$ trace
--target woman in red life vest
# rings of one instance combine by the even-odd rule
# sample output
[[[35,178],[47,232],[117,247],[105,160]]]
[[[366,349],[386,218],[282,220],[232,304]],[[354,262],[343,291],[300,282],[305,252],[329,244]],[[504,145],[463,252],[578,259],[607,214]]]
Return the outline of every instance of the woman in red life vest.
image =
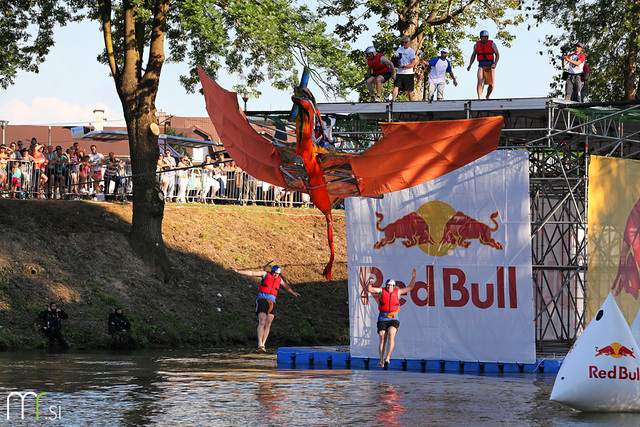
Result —
[[[484,85],[487,84],[487,91],[486,98],[489,99],[494,88],[495,70],[500,57],[496,44],[491,40],[489,40],[489,34],[487,30],[482,30],[480,34],[480,40],[475,43],[467,70],[469,71],[477,56],[478,62],[478,66],[477,79],[478,77],[477,89],[478,99],[481,99]]]
[[[380,294],[378,302],[379,306],[379,314],[377,324],[377,329],[380,339],[379,348],[380,361],[377,366],[385,366],[390,362],[391,354],[395,345],[395,336],[400,325],[398,318],[400,306],[400,296],[407,294],[414,288],[416,279],[416,270],[414,269],[412,273],[412,278],[409,286],[400,289],[395,286],[396,284],[395,280],[387,280],[385,287],[381,288],[373,287],[374,277],[369,278],[368,287],[368,292],[375,294]]]
[[[233,271],[251,277],[260,277],[262,280],[258,288],[258,296],[256,302],[256,313],[258,317],[258,325],[257,329],[258,343],[258,348],[262,351],[266,351],[265,344],[270,331],[271,324],[275,316],[275,304],[278,291],[281,286],[296,297],[300,295],[293,291],[281,276],[281,267],[274,265],[270,272],[264,271],[239,270],[232,268]]]
[[[367,78],[366,82],[370,97],[369,102],[380,102],[382,88],[382,84],[391,78],[395,79],[396,75],[395,67],[392,62],[381,54],[376,52],[375,47],[371,46],[365,50],[367,61]],[[374,84],[377,96],[374,97]]]

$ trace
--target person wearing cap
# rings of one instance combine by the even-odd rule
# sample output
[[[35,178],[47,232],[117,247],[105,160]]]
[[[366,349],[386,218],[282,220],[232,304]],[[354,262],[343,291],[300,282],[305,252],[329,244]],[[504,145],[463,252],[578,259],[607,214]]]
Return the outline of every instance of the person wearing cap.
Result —
[[[485,84],[487,87],[486,98],[489,99],[494,88],[495,74],[495,69],[500,57],[496,44],[491,40],[489,40],[489,34],[487,30],[480,31],[480,40],[475,43],[474,47],[467,70],[469,71],[477,56],[478,62],[477,80],[478,78],[477,89],[478,99],[482,99],[483,88]]]
[[[55,302],[51,302],[47,309],[41,312],[38,316],[42,321],[42,329],[48,339],[48,345],[51,350],[55,344],[55,340],[57,340],[64,350],[69,349],[69,346],[64,339],[61,333],[62,319],[67,319],[68,317],[67,313],[60,309]]]
[[[381,102],[382,84],[391,78],[396,79],[396,71],[392,62],[380,53],[377,53],[374,46],[370,46],[365,51],[367,62],[367,78],[366,82],[370,97],[369,102]],[[374,85],[375,87],[375,93],[378,95],[374,95]]]
[[[447,72],[453,80],[454,86],[457,86],[457,81],[452,71],[452,68],[448,56],[449,51],[446,47],[440,48],[440,56],[437,56],[428,61],[422,60],[422,64],[427,65],[427,70],[429,74],[428,81],[428,92],[427,101],[432,102],[435,96],[438,101],[443,100],[443,95]]]
[[[395,101],[400,90],[407,92],[410,101],[413,101],[414,81],[414,68],[416,64],[416,57],[415,52],[409,45],[410,39],[407,35],[401,38],[401,46],[397,49],[392,58],[396,58],[398,64],[397,67],[397,77],[395,80],[392,100]]]
[[[416,277],[416,270],[413,268],[411,281],[408,287],[400,288],[396,287],[396,282],[392,279],[387,280],[384,288],[373,287],[374,278],[370,276],[367,289],[369,293],[379,295],[378,303],[379,313],[377,324],[377,329],[379,336],[379,349],[380,361],[377,365],[383,367],[389,363],[395,344],[395,336],[400,325],[398,318],[398,314],[400,309],[400,296],[407,294],[415,287]]]
[[[564,59],[563,63],[565,68],[568,67],[568,75],[565,88],[565,100],[569,100],[578,102],[582,101],[581,96],[582,86],[583,88],[582,74],[584,70],[584,63],[587,59],[582,51],[583,49],[582,43],[575,43],[575,53],[567,55]]]
[[[257,337],[258,335],[258,348],[262,351],[266,351],[265,346],[275,314],[275,306],[276,298],[280,286],[284,287],[288,292],[297,297],[299,294],[292,290],[281,275],[282,269],[279,265],[274,265],[269,272],[265,271],[239,270],[232,267],[233,272],[252,277],[261,277],[261,283],[258,287],[258,294],[256,302],[256,314],[258,318]]]

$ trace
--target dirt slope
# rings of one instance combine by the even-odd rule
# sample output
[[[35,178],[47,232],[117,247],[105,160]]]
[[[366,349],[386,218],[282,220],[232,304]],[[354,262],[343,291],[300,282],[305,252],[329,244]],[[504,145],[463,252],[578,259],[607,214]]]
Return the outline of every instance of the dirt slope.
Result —
[[[41,347],[44,343],[36,316],[51,301],[57,301],[69,315],[63,333],[76,348],[100,348],[106,344],[106,322],[110,309],[121,304],[132,323],[132,333],[145,347],[254,345],[256,334],[254,305],[258,280],[234,274],[229,267],[259,269],[272,259],[284,267],[284,276],[301,297],[296,298],[283,290],[278,297],[278,312],[269,341],[270,346],[281,345],[348,343],[349,331],[346,274],[346,247],[343,211],[337,211],[334,226],[336,253],[332,281],[324,281],[321,274],[328,257],[325,220],[316,210],[262,207],[212,206],[167,204],[163,226],[164,238],[177,280],[166,284],[146,265],[131,253],[127,241],[132,205],[78,201],[28,201],[0,199],[0,299],[0,347]]]

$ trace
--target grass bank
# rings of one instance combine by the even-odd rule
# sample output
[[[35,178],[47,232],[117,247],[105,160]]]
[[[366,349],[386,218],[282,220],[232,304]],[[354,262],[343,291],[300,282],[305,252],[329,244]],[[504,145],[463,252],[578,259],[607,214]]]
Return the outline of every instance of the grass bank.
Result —
[[[0,348],[39,348],[45,346],[37,316],[53,300],[70,315],[62,332],[74,348],[101,348],[105,346],[108,314],[115,305],[122,305],[132,324],[131,334],[145,347],[214,346],[254,346],[256,341],[256,321],[254,305],[258,281],[232,272],[229,268],[258,269],[272,259],[284,267],[284,277],[301,296],[297,298],[282,289],[278,297],[277,315],[267,346],[287,345],[348,344],[349,334],[344,216],[338,211],[333,223],[336,254],[332,281],[324,281],[321,274],[328,257],[325,220],[317,211],[286,208],[167,204],[164,217],[163,235],[176,281],[169,283],[162,281],[155,271],[131,253],[127,240],[132,211],[132,205],[78,201],[0,200]]]

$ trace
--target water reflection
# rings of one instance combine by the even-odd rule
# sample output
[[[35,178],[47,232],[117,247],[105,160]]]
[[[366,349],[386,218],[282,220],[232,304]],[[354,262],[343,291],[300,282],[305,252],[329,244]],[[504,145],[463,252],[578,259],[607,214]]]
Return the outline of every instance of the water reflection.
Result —
[[[555,377],[527,375],[490,376],[390,371],[306,370],[277,369],[275,356],[234,351],[137,351],[129,354],[100,352],[50,354],[39,352],[0,352],[0,401],[6,411],[6,396],[13,391],[47,392],[41,399],[41,420],[51,419],[50,407],[61,407],[62,420],[46,421],[63,425],[156,425],[217,426],[352,425],[375,426],[456,425],[493,425],[555,426],[595,424],[602,425],[640,425],[640,414],[583,414],[547,400]],[[13,425],[33,425],[36,405],[28,397],[25,405],[25,421],[20,421],[20,398],[11,400],[10,412]]]

